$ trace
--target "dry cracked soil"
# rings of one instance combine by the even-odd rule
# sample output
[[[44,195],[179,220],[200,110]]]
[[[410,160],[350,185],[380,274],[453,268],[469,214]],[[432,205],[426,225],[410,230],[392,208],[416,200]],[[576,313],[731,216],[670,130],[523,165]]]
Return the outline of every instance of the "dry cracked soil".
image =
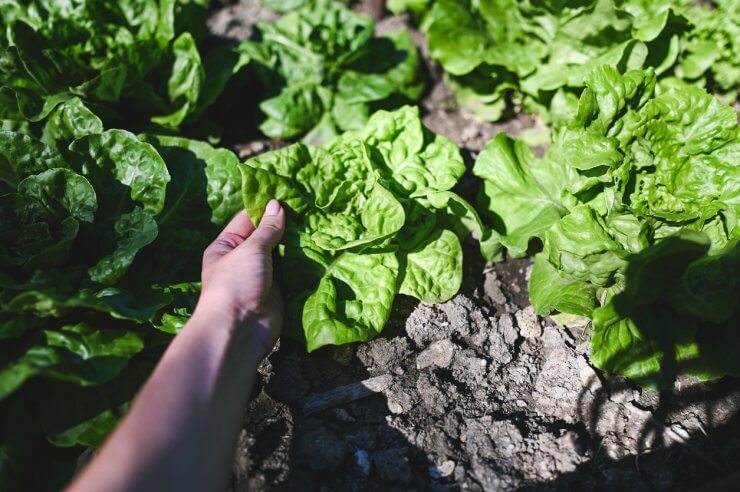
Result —
[[[721,490],[736,486],[740,459],[740,383],[728,378],[708,383],[679,378],[673,390],[658,392],[640,389],[621,377],[606,378],[588,362],[588,328],[559,328],[550,318],[538,318],[528,301],[527,282],[531,261],[510,259],[495,265],[483,263],[472,244],[467,245],[462,293],[444,304],[428,306],[399,295],[384,336],[365,344],[325,348],[308,355],[303,348],[285,339],[259,369],[258,383],[246,410],[231,479],[232,490],[673,490]],[[512,135],[541,135],[545,128],[531,116],[519,114],[499,124],[481,123],[455,102],[454,95],[442,82],[441,70],[426,55],[422,35],[412,31],[427,63],[430,88],[420,104],[428,127],[451,138],[462,148],[469,165],[491,137],[502,130]],[[213,34],[238,40],[248,38],[254,21],[276,17],[253,0],[219,1],[208,23]],[[370,380],[377,393],[345,403],[338,401],[319,411],[307,411],[310,405],[338,388]],[[243,158],[260,153],[282,143],[254,140],[233,145]],[[378,21],[378,32],[411,26],[407,18],[386,16]],[[372,14],[377,2],[365,1],[353,7]],[[474,183],[464,180],[460,187],[463,194],[474,194]]]

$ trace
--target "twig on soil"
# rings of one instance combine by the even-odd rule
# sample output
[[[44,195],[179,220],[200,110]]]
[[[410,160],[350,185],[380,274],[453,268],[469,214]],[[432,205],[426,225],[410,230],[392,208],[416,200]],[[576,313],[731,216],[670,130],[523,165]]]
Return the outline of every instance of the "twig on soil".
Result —
[[[392,377],[389,373],[381,376],[374,377],[353,383],[330,390],[324,393],[309,395],[301,401],[301,406],[303,413],[308,414],[319,412],[326,409],[341,405],[364,398],[383,391],[389,387],[392,382]]]

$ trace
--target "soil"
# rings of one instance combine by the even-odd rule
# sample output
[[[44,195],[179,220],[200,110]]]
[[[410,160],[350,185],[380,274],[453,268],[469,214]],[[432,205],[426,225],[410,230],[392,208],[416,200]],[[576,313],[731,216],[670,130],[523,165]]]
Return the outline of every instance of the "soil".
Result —
[[[527,258],[488,265],[477,255],[475,245],[467,244],[462,292],[444,304],[429,306],[399,295],[383,336],[368,343],[325,348],[310,354],[292,341],[284,339],[259,369],[258,383],[247,407],[232,472],[231,489],[236,490],[566,490],[717,490],[737,487],[740,464],[740,383],[731,378],[705,383],[680,378],[672,391],[642,390],[622,377],[607,378],[588,362],[588,329],[567,329],[536,315],[528,300],[527,279],[532,264]],[[404,17],[385,16],[376,26],[379,32],[401,27],[410,28],[427,62],[430,89],[420,104],[427,127],[456,141],[470,163],[496,133],[503,131],[513,136],[547,131],[535,118],[523,114],[497,124],[482,123],[456,104],[453,92],[443,84],[441,69],[427,57],[422,37]],[[208,23],[214,34],[241,40],[249,36],[254,20],[275,18],[253,0],[223,1]],[[382,392],[311,414],[303,410],[305,403],[330,390],[384,375]],[[234,146],[243,158],[282,144],[262,140]],[[474,192],[472,180],[461,182],[461,192],[468,196]],[[364,1],[354,8],[373,13],[374,1]]]

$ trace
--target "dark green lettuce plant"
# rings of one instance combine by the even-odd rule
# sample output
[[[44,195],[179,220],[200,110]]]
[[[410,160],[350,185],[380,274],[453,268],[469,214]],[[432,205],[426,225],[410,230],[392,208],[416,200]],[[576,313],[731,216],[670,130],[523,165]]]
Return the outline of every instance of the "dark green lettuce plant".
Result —
[[[500,133],[479,156],[472,172],[483,179],[482,206],[488,210],[503,244],[514,257],[528,254],[536,238],[544,246],[536,256],[529,285],[531,302],[540,315],[554,314],[566,323],[569,316],[587,317],[593,322],[591,361],[608,372],[622,374],[648,385],[665,386],[677,371],[703,378],[740,373],[735,354],[740,347],[737,305],[740,282],[740,228],[736,227],[740,203],[740,132],[735,111],[701,89],[670,78],[657,86],[654,70],[621,73],[613,66],[603,66],[591,73],[578,105],[577,116],[553,135],[552,146],[544,157],[538,159],[527,146]]]
[[[64,451],[49,451],[40,439],[65,448],[77,445],[99,446],[127,407],[172,334],[176,333],[188,318],[199,291],[200,258],[203,250],[217,232],[242,206],[241,181],[237,157],[229,151],[179,137],[145,135],[138,137],[124,130],[104,130],[101,121],[76,98],[59,103],[39,135],[7,131],[0,132],[0,413],[18,423],[0,434],[0,478],[4,488],[26,474],[37,458],[60,459]]]
[[[374,36],[374,24],[368,16],[355,13],[337,2],[322,0],[292,11],[276,22],[257,22],[255,39],[242,44],[239,50],[256,71],[268,93],[268,98],[259,105],[266,118],[260,128],[267,136],[279,138],[305,137],[308,142],[321,144],[343,131],[361,129],[376,109],[391,109],[418,99],[424,90],[420,59],[408,33],[401,31],[382,36]]]
[[[393,112],[381,111],[374,114],[362,130],[346,132],[322,148],[300,143],[250,159],[241,166],[245,208],[253,220],[259,220],[267,201],[275,196],[288,209],[288,224],[282,251],[283,288],[289,304],[286,311],[291,317],[287,326],[294,336],[305,341],[310,352],[322,346],[369,340],[381,332],[390,314],[394,298],[401,293],[429,303],[444,302],[456,294],[461,284],[463,258],[460,238],[473,234],[482,241],[484,254],[494,258],[498,253],[498,243],[483,228],[476,213],[467,202],[451,191],[466,170],[457,147],[446,138],[432,133],[423,127],[416,108],[404,107]]]
[[[62,102],[76,96],[95,106],[102,116],[110,117],[120,124],[132,125],[132,119],[152,122],[163,127],[176,128],[186,121],[194,119],[215,100],[230,76],[240,67],[238,56],[224,49],[205,51],[203,42],[208,0],[128,0],[113,2],[93,0],[73,0],[68,2],[8,0],[0,6],[0,25],[4,34],[0,39],[0,118],[17,122],[27,120],[37,121],[45,118]]]

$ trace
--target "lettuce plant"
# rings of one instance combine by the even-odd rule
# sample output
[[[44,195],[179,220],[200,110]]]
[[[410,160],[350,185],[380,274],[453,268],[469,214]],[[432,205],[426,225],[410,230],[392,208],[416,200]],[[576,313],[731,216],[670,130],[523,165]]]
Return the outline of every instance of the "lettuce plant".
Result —
[[[114,2],[103,2],[96,0],[73,0],[64,2],[7,0],[0,7],[0,24],[4,34],[0,40],[3,63],[0,69],[0,118],[16,121],[43,119],[62,101],[78,96],[88,104],[98,106],[103,116],[117,116],[116,120],[130,124],[132,119],[144,119],[165,127],[176,128],[189,118],[193,118],[214,100],[238,65],[235,56],[216,50],[203,55],[200,47],[205,31],[206,0],[129,0]]]
[[[416,108],[404,107],[394,112],[378,111],[362,130],[346,132],[323,148],[300,143],[250,159],[242,165],[244,204],[251,218],[259,220],[267,201],[274,196],[288,208],[288,225],[282,252],[283,287],[289,304],[285,312],[294,317],[287,323],[294,336],[305,341],[310,352],[322,346],[369,340],[381,332],[388,318],[396,293],[404,294],[429,303],[444,302],[457,293],[462,280],[462,253],[460,238],[473,232],[483,243],[485,254],[495,256],[498,244],[482,228],[477,214],[462,198],[450,191],[466,170],[457,147],[445,137],[434,135],[423,127]]]
[[[260,22],[256,24],[256,39],[241,44],[240,51],[247,58],[267,89],[269,97],[259,105],[266,118],[260,128],[268,137],[289,138],[305,136],[308,142],[323,143],[341,131],[362,129],[372,111],[379,109],[389,109],[419,99],[424,88],[419,56],[407,32],[398,32],[378,37],[373,36],[374,24],[368,16],[355,13],[335,1],[321,0],[295,10],[284,16],[276,23]]]
[[[188,317],[199,290],[200,256],[213,236],[242,207],[241,178],[235,154],[184,138],[145,135],[138,137],[124,130],[104,130],[101,121],[76,98],[58,104],[39,136],[10,131],[0,131],[0,369],[0,415],[21,415],[13,432],[0,432],[0,483],[23,472],[23,466],[34,462],[40,449],[32,437],[41,435],[57,446],[100,445],[128,404],[172,333],[177,332]]]
[[[522,143],[501,134],[492,140],[476,162],[473,173],[485,180],[481,201],[491,214],[503,245],[515,256],[525,255],[537,237],[543,249],[537,254],[529,285],[531,301],[540,315],[555,313],[591,318],[593,325],[591,361],[608,372],[623,374],[648,385],[665,386],[677,370],[703,378],[740,373],[735,353],[740,347],[736,307],[740,280],[738,212],[740,208],[740,132],[735,111],[703,90],[672,79],[657,86],[654,70],[629,71],[622,75],[615,67],[603,66],[591,73],[578,105],[577,117],[553,136],[552,146],[543,158],[538,158]]]
[[[736,0],[716,0],[713,8],[703,5],[699,7],[685,9],[683,13],[690,21],[693,27],[687,36],[675,72],[678,77],[686,80],[697,81],[703,85],[708,82],[711,89],[724,94],[723,99],[730,103],[737,101],[737,91],[740,86],[740,28],[740,2]]]

